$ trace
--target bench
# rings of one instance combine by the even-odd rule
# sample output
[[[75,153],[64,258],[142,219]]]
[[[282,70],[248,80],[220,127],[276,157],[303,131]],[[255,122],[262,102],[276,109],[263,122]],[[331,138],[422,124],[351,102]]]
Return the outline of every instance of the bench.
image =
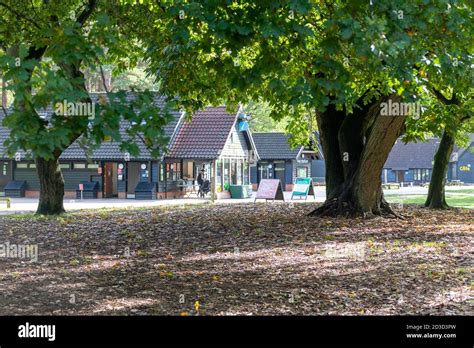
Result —
[[[0,197],[0,202],[6,202],[7,208],[8,209],[12,208],[11,207],[11,199],[8,197]]]
[[[386,184],[382,184],[382,188],[385,189],[398,189],[400,188],[400,184],[398,183],[392,183],[388,184],[388,183]]]
[[[449,182],[448,181],[447,186],[463,186],[464,184],[465,183],[460,181],[462,180],[453,180]]]

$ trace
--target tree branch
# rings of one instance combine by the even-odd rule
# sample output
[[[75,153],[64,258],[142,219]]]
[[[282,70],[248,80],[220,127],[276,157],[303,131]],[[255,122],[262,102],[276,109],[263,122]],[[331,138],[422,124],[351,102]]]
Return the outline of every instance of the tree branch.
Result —
[[[91,16],[97,5],[97,0],[89,0],[87,4],[85,9],[81,12],[77,18],[76,22],[82,27],[88,19]]]
[[[12,13],[16,15],[16,16],[24,19],[35,26],[37,28],[41,30],[42,29],[35,21],[28,17],[17,11],[7,4],[0,2],[0,6],[4,7],[5,8]]]
[[[451,99],[446,98],[441,92],[442,91],[437,90],[434,86],[430,85],[429,87],[434,95],[436,96],[439,101],[446,105],[460,105],[460,102],[456,96],[455,92],[451,98]]]

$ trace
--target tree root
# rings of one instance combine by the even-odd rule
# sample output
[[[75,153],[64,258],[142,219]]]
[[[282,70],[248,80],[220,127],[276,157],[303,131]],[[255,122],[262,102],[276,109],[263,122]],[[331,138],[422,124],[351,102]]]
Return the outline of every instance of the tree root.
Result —
[[[387,217],[385,218],[393,217],[399,219],[404,219],[403,216],[395,212],[388,203],[384,200],[380,203],[380,208],[375,211],[363,211],[359,209],[355,208],[355,206],[352,202],[343,200],[338,198],[334,198],[325,202],[319,207],[310,212],[307,216],[328,217],[336,217],[340,216],[347,217],[355,217],[359,216],[365,218],[370,218],[376,216]]]
[[[385,213],[385,215],[392,215],[396,218],[404,220],[403,216],[395,212],[387,201],[383,200],[381,203],[381,208]]]

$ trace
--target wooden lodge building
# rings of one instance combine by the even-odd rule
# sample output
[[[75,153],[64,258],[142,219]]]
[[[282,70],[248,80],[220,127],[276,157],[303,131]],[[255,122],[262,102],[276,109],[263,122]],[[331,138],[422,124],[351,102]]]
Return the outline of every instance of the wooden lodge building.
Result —
[[[223,106],[206,109],[193,115],[192,121],[187,121],[183,112],[176,111],[172,113],[174,118],[165,128],[165,133],[169,138],[168,153],[158,159],[154,158],[141,139],[129,139],[139,145],[140,153],[137,157],[121,152],[119,143],[111,141],[103,142],[99,148],[95,150],[89,158],[77,142],[65,150],[59,160],[65,183],[65,198],[74,199],[78,198],[80,184],[92,187],[96,192],[95,198],[132,198],[154,199],[175,198],[187,194],[189,190],[196,191],[196,179],[204,169],[204,178],[210,180],[212,188],[218,197],[226,197],[229,186],[250,186],[250,162],[255,162],[258,158],[245,115],[240,113],[233,115],[229,114]],[[34,161],[26,159],[26,153],[20,152],[20,161],[6,157],[3,144],[9,135],[9,130],[1,125],[4,115],[0,112],[0,195],[4,195],[9,185],[21,183],[25,188],[24,196],[34,198],[39,196],[39,184]],[[122,120],[120,129],[123,139],[127,139],[126,129],[131,125]],[[164,101],[159,97],[155,97],[155,103],[159,104]]]
[[[432,137],[423,142],[409,142],[405,144],[401,139],[398,139],[394,145],[383,168],[382,175],[382,183],[399,183],[419,185],[430,182],[433,168],[433,161],[440,142],[440,138]],[[474,167],[470,168],[474,162],[474,134],[470,134],[469,145],[465,148],[460,148],[455,145],[448,165],[447,181],[458,180],[467,184],[474,184]]]
[[[324,177],[325,173],[322,152],[318,146],[317,151],[304,146],[299,146],[295,148],[291,148],[289,142],[289,135],[279,132],[273,132],[269,133],[252,133],[259,157],[258,163],[252,166],[251,171],[252,183],[255,191],[262,179],[280,179],[284,191],[291,191],[296,178],[299,177],[309,177],[313,178],[313,182],[324,182]]]

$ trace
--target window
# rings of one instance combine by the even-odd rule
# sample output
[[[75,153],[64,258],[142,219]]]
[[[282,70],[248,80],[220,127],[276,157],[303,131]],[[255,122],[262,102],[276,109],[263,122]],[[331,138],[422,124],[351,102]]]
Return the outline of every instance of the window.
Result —
[[[244,160],[243,163],[243,184],[245,185],[249,185],[249,165],[248,161]]]
[[[3,163],[2,168],[2,175],[5,176],[7,175],[8,165],[8,163]]]
[[[73,169],[84,169],[86,168],[86,164],[84,163],[74,163],[73,165]]]
[[[175,163],[174,169],[175,167],[174,175],[174,177],[173,175],[175,181],[180,180],[181,178],[181,163]]]
[[[414,169],[414,180],[419,181],[429,181],[430,179],[430,170],[428,169]]]
[[[60,166],[61,169],[70,169],[70,164],[68,163],[61,163]]]
[[[268,177],[268,168],[269,164],[266,162],[264,162],[258,165],[258,169],[260,176],[260,180],[263,179],[267,179]]]
[[[301,177],[305,178],[308,177],[308,168],[306,167],[297,167],[297,171],[296,175],[297,177]]]
[[[16,166],[16,168],[20,169],[24,169],[28,168],[28,163],[17,163]]]
[[[30,165],[29,163],[29,168],[32,169],[36,169],[36,164],[32,163]]]
[[[164,176],[165,166],[162,162],[160,165],[159,180],[160,181],[164,181]]]
[[[226,184],[230,184],[230,160],[228,159],[223,159],[224,177],[224,185]]]
[[[178,163],[167,163],[166,166],[166,174],[167,180],[176,181],[180,179],[181,177],[180,172],[181,174],[181,165],[178,161]]]
[[[219,160],[217,160],[216,163],[216,180],[218,185],[222,185],[222,162]]]
[[[91,163],[87,165],[88,169],[98,169],[99,165],[96,163]]]
[[[231,182],[229,182],[233,185],[237,184],[237,160],[230,159],[232,160],[230,160],[231,166],[230,164],[231,170]]]
[[[242,185],[243,183],[243,162],[242,160],[238,160],[236,161],[237,173],[237,179],[236,184],[238,185]]]

